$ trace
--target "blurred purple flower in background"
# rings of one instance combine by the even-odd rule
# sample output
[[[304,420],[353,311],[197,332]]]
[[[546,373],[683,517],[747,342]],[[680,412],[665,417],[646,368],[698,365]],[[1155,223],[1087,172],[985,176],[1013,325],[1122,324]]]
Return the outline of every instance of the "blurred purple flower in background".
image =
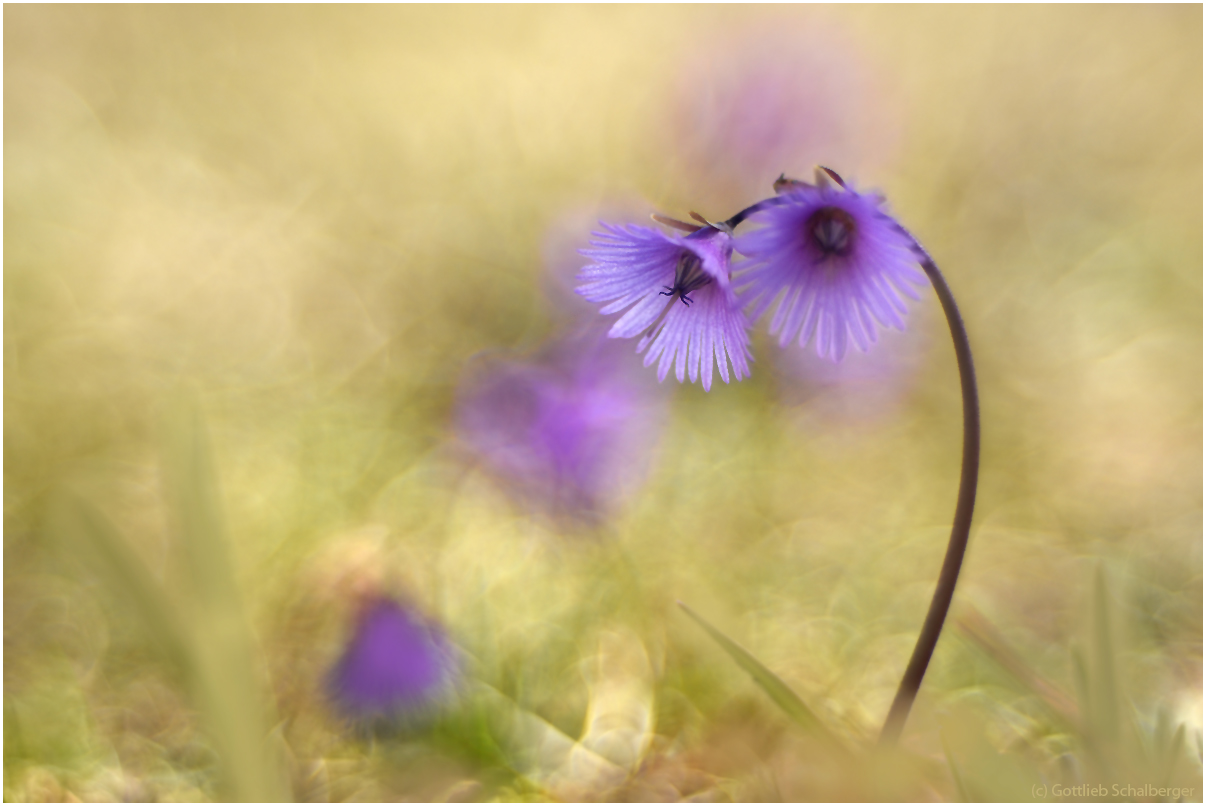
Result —
[[[793,182],[784,194],[761,204],[748,220],[763,227],[737,237],[735,248],[750,259],[738,268],[748,268],[739,280],[744,299],[754,305],[750,316],[755,319],[779,298],[769,329],[783,346],[798,336],[799,344],[804,347],[815,334],[817,354],[838,362],[845,356],[850,339],[864,352],[877,340],[878,326],[903,329],[906,307],[900,295],[921,299],[911,284],[926,285],[910,238],[881,208],[884,199],[874,194],[860,194],[843,186],[833,187],[821,175],[817,186]]]
[[[593,261],[580,271],[578,293],[591,302],[606,303],[599,312],[606,315],[627,309],[607,334],[614,339],[642,336],[636,351],[648,350],[644,361],[645,367],[659,360],[658,377],[662,382],[673,362],[677,380],[701,381],[705,390],[710,390],[714,362],[724,383],[729,383],[728,363],[732,363],[734,380],[749,376],[749,323],[732,288],[730,273],[732,239],[728,233],[707,225],[684,237],[637,225],[617,226],[602,224],[604,228],[581,253]]]
[[[458,414],[458,431],[464,443],[487,467],[517,493],[554,515],[589,520],[597,519],[640,481],[653,447],[662,410],[662,395],[632,374],[623,355],[596,331],[591,331],[552,356],[529,362],[499,360],[473,372],[462,386]]]
[[[731,203],[758,191],[782,172],[801,174],[817,162],[849,166],[857,170],[879,169],[891,156],[896,138],[895,116],[873,61],[860,55],[859,44],[839,27],[818,21],[801,28],[797,20],[791,27],[760,25],[714,34],[707,43],[692,42],[697,58],[685,60],[672,109],[671,142],[661,145],[664,151],[685,156],[688,182],[700,182],[691,197],[698,201],[720,191]]]
[[[792,420],[805,431],[830,432],[835,425],[859,423],[865,425],[888,418],[902,406],[921,377],[921,370],[928,346],[923,332],[907,335],[885,332],[874,350],[850,352],[840,363],[820,356],[811,350],[788,349],[773,351],[769,363],[773,370],[779,399],[790,411]]]
[[[328,680],[330,692],[340,710],[357,721],[374,723],[403,721],[426,715],[450,690],[457,674],[457,666],[451,646],[441,630],[414,611],[391,599],[373,596],[362,604],[351,638]]]

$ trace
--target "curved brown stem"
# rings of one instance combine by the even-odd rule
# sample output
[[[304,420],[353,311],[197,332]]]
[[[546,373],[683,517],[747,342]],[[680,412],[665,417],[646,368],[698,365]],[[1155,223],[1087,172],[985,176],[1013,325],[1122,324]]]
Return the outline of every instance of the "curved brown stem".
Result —
[[[977,488],[980,452],[980,422],[977,387],[969,340],[955,300],[945,279],[929,255],[914,241],[918,252],[922,257],[921,264],[936,291],[949,324],[959,369],[962,389],[964,434],[961,476],[955,514],[947,550],[932,600],[918,640],[887,717],[879,739],[881,745],[894,744],[901,733],[941,633],[951,603],[969,538]]]

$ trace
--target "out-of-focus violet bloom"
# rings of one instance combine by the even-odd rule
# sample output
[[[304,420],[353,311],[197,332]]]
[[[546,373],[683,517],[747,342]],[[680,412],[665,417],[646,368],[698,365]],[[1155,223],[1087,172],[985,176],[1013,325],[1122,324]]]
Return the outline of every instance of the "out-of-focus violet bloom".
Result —
[[[391,599],[374,597],[363,603],[352,635],[328,682],[331,695],[341,711],[361,723],[395,723],[425,715],[449,693],[457,675],[457,665],[452,648],[441,630],[414,611]]]
[[[835,424],[871,424],[889,417],[905,404],[919,377],[919,371],[926,352],[926,341],[917,334],[884,333],[874,349],[867,352],[852,351],[840,362],[834,362],[809,350],[792,349],[775,351],[771,359],[779,399],[787,407],[793,421],[806,430],[830,431]]]
[[[734,30],[730,25],[701,41],[692,41],[691,54],[678,62],[680,76],[667,108],[671,116],[658,148],[683,158],[687,169],[679,185],[696,203],[730,201],[756,192],[771,175],[804,171],[819,159],[871,171],[892,157],[898,128],[887,77],[843,27],[814,20],[803,29],[783,24],[757,23]]]
[[[752,304],[752,318],[756,318],[778,300],[769,331],[778,335],[781,347],[796,337],[803,347],[815,336],[817,354],[838,362],[844,357],[851,339],[864,352],[876,341],[879,326],[903,329],[906,310],[902,295],[915,299],[921,298],[911,284],[924,285],[927,281],[919,266],[911,238],[883,210],[883,198],[873,194],[860,194],[844,185],[789,183],[785,193],[758,205],[748,220],[762,227],[737,237],[735,248],[750,260],[738,268],[749,267],[739,280],[744,299]]]
[[[580,271],[578,293],[593,303],[605,303],[600,312],[605,315],[627,310],[613,325],[608,335],[613,338],[641,337],[636,351],[648,349],[644,361],[646,367],[657,361],[659,382],[664,379],[673,363],[677,380],[701,381],[705,390],[710,390],[715,362],[723,382],[728,383],[730,361],[735,381],[749,375],[749,323],[732,288],[730,262],[733,246],[729,233],[707,225],[686,236],[669,235],[653,228],[635,225],[617,226],[602,223],[590,247],[580,252],[593,261]]]
[[[526,498],[555,515],[590,521],[600,516],[639,481],[656,436],[656,429],[662,406],[659,395],[638,379],[597,331],[557,355],[533,362],[496,361],[474,371],[463,385],[458,414],[458,430],[462,439],[493,473]]]

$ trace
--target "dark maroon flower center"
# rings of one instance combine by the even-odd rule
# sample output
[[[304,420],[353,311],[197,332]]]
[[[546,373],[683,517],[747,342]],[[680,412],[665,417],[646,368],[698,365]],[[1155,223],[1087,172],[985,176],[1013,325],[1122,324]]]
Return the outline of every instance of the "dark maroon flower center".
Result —
[[[833,256],[844,256],[849,254],[853,246],[856,227],[853,217],[844,210],[833,207],[823,207],[811,215],[805,225],[806,237],[820,254],[820,260]]]
[[[692,252],[685,251],[680,255],[676,268],[673,286],[663,286],[666,290],[659,295],[677,297],[688,307],[693,301],[688,294],[710,283],[713,279],[702,267],[702,260]]]

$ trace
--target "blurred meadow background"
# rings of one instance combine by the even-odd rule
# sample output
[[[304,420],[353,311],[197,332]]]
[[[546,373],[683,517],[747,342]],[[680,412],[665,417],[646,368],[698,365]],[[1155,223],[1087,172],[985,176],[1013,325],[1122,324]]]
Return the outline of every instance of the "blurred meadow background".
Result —
[[[1202,797],[1202,8],[1195,6],[1031,7],[199,7],[7,6],[4,10],[4,794],[6,800],[448,800],[1169,799]],[[893,211],[935,255],[962,306],[978,364],[984,424],[982,481],[971,545],[954,607],[898,752],[870,751],[933,592],[954,506],[961,440],[959,384],[945,322],[931,292],[871,351],[834,365],[755,330],[753,377],[736,385],[659,385],[629,341],[601,339],[608,322],[572,290],[596,221],[647,223],[650,212],[721,219],[766,196],[780,171],[807,179],[818,162],[886,195]],[[825,732],[775,703],[677,601],[756,656],[809,706]]]

